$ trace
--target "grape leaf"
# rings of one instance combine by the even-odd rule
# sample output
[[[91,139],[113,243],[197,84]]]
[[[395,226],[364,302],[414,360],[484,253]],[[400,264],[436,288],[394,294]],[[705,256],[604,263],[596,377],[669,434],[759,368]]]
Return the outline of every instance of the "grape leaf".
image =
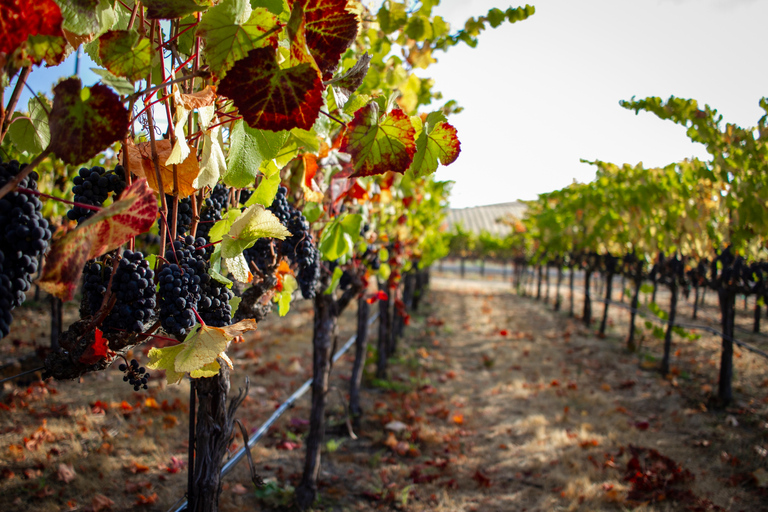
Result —
[[[198,177],[193,181],[192,186],[199,190],[206,186],[213,188],[219,180],[220,176],[226,172],[226,160],[222,149],[223,143],[220,127],[220,125],[205,133],[203,143],[203,149],[200,162],[200,171]]]
[[[55,155],[66,163],[76,165],[88,160],[107,148],[114,142],[123,138],[128,130],[129,122],[129,114],[117,95],[105,85],[97,84],[88,88],[81,88],[80,78],[70,78],[59,83],[54,89],[53,105],[49,118],[51,137],[50,147]]]
[[[175,360],[180,351],[184,349],[184,343],[162,348],[151,348],[148,354],[149,361],[146,365],[147,368],[155,370],[166,370],[166,379],[168,384],[176,384],[180,382],[184,376],[184,372],[177,372],[175,369]]]
[[[227,211],[226,217],[219,221],[217,221],[209,231],[209,239],[210,243],[214,243],[220,241],[226,233],[228,233],[234,223],[240,215],[242,213],[237,209],[234,208]]]
[[[246,204],[248,206],[255,204],[260,204],[268,208],[273,202],[281,182],[281,178],[279,170],[273,161],[269,160],[262,168],[262,172],[265,176],[261,181],[253,194]]]
[[[292,129],[296,127],[309,130],[316,120],[323,102],[323,87],[319,72],[308,63],[302,63],[287,69],[280,68],[277,61],[275,50],[271,48],[259,48],[249,52],[247,57],[236,62],[225,78],[220,82],[219,93],[233,100],[244,120],[253,128],[276,130]]]
[[[14,58],[14,65],[18,67],[27,66],[34,64],[41,64],[44,60],[48,66],[57,66],[66,59],[72,50],[64,37],[45,35],[32,35],[22,44],[21,51]]]
[[[134,84],[124,77],[118,77],[109,72],[108,70],[99,68],[90,68],[90,70],[101,78],[101,82],[108,86],[112,87],[118,94],[125,95],[131,95],[134,91]]]
[[[147,8],[146,16],[150,19],[171,19],[180,18],[193,13],[203,11],[214,3],[212,0],[145,0],[142,2]]]
[[[222,3],[208,10],[203,16],[197,30],[197,35],[204,40],[206,48],[206,59],[213,73],[220,77],[224,76],[237,61],[245,57],[251,50],[267,46],[271,47],[276,45],[279,25],[277,18],[265,8],[258,8],[251,10],[247,0],[224,0]]]
[[[283,289],[274,295],[273,301],[278,303],[278,311],[280,317],[284,316],[289,312],[292,294],[298,287],[298,283],[294,276],[287,273],[283,278]]]
[[[357,16],[346,10],[347,0],[304,0],[304,26],[306,41],[309,50],[322,74],[324,79],[330,78],[338,63],[341,56],[357,37],[358,25]]]
[[[249,187],[255,182],[260,167],[264,161],[274,159],[279,154],[290,134],[286,131],[274,131],[254,129],[249,126],[242,120],[238,120],[232,129],[229,137],[230,145],[227,163],[227,171],[222,178],[225,184],[238,188]]]
[[[350,97],[362,84],[370,66],[371,57],[366,51],[348,72],[341,76],[326,82],[326,85],[331,85],[337,108],[343,109]]]
[[[135,30],[128,31],[117,30],[105,32],[99,39],[99,55],[104,66],[114,75],[125,77],[132,81],[147,77],[151,69],[152,63],[152,51],[149,39],[140,37],[139,33]]]
[[[261,205],[255,204],[245,210],[233,224],[230,230],[222,239],[222,257],[227,258],[233,258],[241,254],[246,249],[252,246],[260,238],[266,237],[277,238],[282,240],[291,235],[289,231],[284,227],[280,221],[271,211],[267,210]]]
[[[63,18],[59,6],[52,0],[37,0],[33,2],[26,0],[0,0],[0,52],[10,55],[31,36],[39,35],[56,36],[64,36],[61,29]]]
[[[109,356],[108,340],[104,338],[101,330],[96,327],[94,339],[94,343],[87,347],[85,351],[82,354],[78,361],[84,364],[89,365],[95,364],[101,360]]]
[[[226,350],[229,341],[226,336],[219,328],[205,325],[197,324],[190,332],[182,344],[183,348],[177,356],[174,363],[174,367],[177,372],[188,372],[199,370],[205,366],[215,361],[217,357]]]
[[[248,263],[245,259],[244,255],[242,253],[233,258],[226,258],[223,260],[226,268],[238,282],[249,283],[253,281],[253,276],[249,269]]]
[[[438,165],[438,161],[444,165],[449,165],[458,158],[460,151],[460,144],[455,127],[443,121],[431,125],[429,118],[427,123],[420,131],[416,139],[416,153],[409,170],[416,176],[424,176],[436,172]]]
[[[216,361],[216,357],[220,357],[231,367],[231,362],[224,352],[230,341],[246,332],[256,329],[256,322],[250,318],[232,325],[221,328],[204,325],[196,325],[182,344],[183,348],[175,358],[174,367],[177,372],[193,372],[199,370]]]
[[[156,174],[151,152],[151,142],[145,142],[135,145],[128,143],[123,149],[128,152],[128,164],[127,169],[137,176],[145,178],[149,186],[155,191],[159,191]],[[200,172],[198,160],[195,154],[191,153],[181,164],[177,165],[177,172],[178,192],[180,198],[187,197],[195,192],[193,182]],[[158,154],[160,171],[164,192],[168,194],[173,194],[173,167],[165,164],[172,151],[170,140],[165,139],[155,141],[156,150]]]
[[[324,228],[318,247],[324,259],[328,261],[333,261],[344,256],[353,251],[355,244],[359,238],[360,234],[360,227],[363,221],[361,214],[351,214],[345,216],[343,219],[339,217],[335,218],[329,225]]]
[[[343,138],[340,150],[352,156],[354,172],[350,177],[356,177],[382,174],[388,171],[392,171],[404,174],[412,162],[416,150],[415,131],[407,115],[397,108],[380,119],[378,103],[372,102],[356,112]]]
[[[16,112],[14,116],[19,116],[19,119],[14,118],[8,132],[14,144],[19,150],[34,154],[42,152],[48,145],[50,141],[50,133],[48,123],[48,114],[40,103],[40,101],[46,101],[43,96],[38,98],[31,98],[28,103],[29,114],[28,117]]]
[[[86,260],[95,258],[124,244],[131,237],[147,231],[151,228],[157,218],[157,199],[145,180],[139,179],[124,191],[119,200],[98,212],[75,229],[55,239],[45,260],[41,279],[37,282],[45,291],[66,301],[73,298]]]

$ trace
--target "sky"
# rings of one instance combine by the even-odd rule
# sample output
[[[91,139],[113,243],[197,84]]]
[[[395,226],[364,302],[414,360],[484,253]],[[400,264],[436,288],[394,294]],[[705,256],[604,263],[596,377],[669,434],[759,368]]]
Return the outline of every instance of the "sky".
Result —
[[[638,115],[619,106],[619,100],[649,96],[693,98],[718,110],[727,122],[753,127],[763,113],[757,103],[768,91],[768,73],[763,36],[768,15],[768,0],[530,0],[537,12],[525,21],[484,30],[475,49],[462,44],[435,54],[438,62],[418,75],[436,79],[435,89],[444,93],[442,102],[455,98],[465,109],[448,120],[457,128],[462,147],[461,155],[452,165],[438,169],[436,178],[455,181],[450,206],[465,207],[536,198],[537,194],[561,188],[575,180],[585,182],[594,178],[594,168],[579,159],[660,166],[691,157],[708,158],[702,145],[690,142],[683,128],[644,112]],[[453,30],[460,29],[468,17],[483,15],[492,7],[505,8],[522,4],[506,4],[499,0],[444,0],[432,11],[450,22]],[[47,92],[62,73],[58,68],[38,68],[31,74],[31,88]],[[86,58],[79,68],[85,85],[93,85],[99,78],[87,69],[94,65]],[[73,55],[62,66],[67,75],[75,70]],[[24,106],[29,95],[26,90],[20,106]]]
[[[448,120],[457,128],[463,151],[456,162],[437,171],[437,179],[455,181],[450,206],[463,207],[535,198],[537,194],[561,188],[575,180],[586,183],[594,178],[594,166],[580,163],[580,159],[661,166],[693,156],[707,158],[703,145],[690,143],[684,128],[646,113],[636,114],[619,106],[619,100],[651,96],[692,98],[716,108],[726,122],[753,127],[764,113],[758,106],[759,98],[768,95],[768,74],[764,36],[768,10],[768,0],[529,0],[537,12],[527,20],[483,31],[476,49],[461,45],[437,54],[438,62],[421,75],[436,79],[435,89],[442,91],[445,99],[456,99],[466,110]],[[509,8],[499,0],[445,0],[432,11],[446,18],[456,30],[468,17],[484,14],[492,7]]]

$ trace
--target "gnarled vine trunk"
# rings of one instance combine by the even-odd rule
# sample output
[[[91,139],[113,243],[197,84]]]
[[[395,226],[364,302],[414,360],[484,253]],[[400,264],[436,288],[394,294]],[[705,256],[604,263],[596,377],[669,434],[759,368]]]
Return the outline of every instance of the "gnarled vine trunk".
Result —
[[[721,360],[718,387],[718,397],[721,405],[726,406],[731,403],[733,396],[732,384],[733,374],[733,346],[735,293],[727,289],[720,289],[718,293],[719,302],[721,310],[721,322],[723,334],[722,342]]]
[[[377,349],[378,355],[376,378],[385,380],[387,372],[387,362],[388,354],[390,317],[389,313],[390,309],[390,299],[389,295],[390,291],[387,287],[386,282],[378,281],[378,289],[386,292],[388,297],[379,301],[379,323]]]
[[[599,331],[600,335],[604,335],[605,333],[610,302],[612,297],[612,283],[614,275],[613,273],[608,273],[606,278],[605,287],[605,299],[603,315]]]
[[[355,357],[350,378],[350,390],[349,409],[355,425],[355,428],[359,428],[359,423],[362,413],[362,409],[360,405],[360,391],[362,378],[363,368],[366,358],[368,335],[368,319],[370,312],[370,306],[362,295],[358,300],[357,323],[357,331],[355,345]]]
[[[591,323],[591,304],[590,287],[590,283],[592,271],[588,270],[585,273],[585,293],[583,315],[583,321],[588,327]]]
[[[635,327],[635,323],[638,305],[639,305],[639,295],[642,282],[641,278],[634,278],[634,290],[631,302],[630,319],[630,327],[627,342],[627,348],[632,352],[636,351],[637,347],[634,338],[636,328]]]
[[[676,282],[673,282],[670,286],[670,293],[671,293],[668,323],[665,335],[664,348],[664,353],[661,366],[661,374],[665,376],[670,372],[671,342],[672,334],[674,326],[678,296],[678,286]]]
[[[558,269],[556,291],[556,295],[554,307],[554,311],[560,311],[562,299],[562,295],[560,291],[563,275],[562,265],[558,265]]]

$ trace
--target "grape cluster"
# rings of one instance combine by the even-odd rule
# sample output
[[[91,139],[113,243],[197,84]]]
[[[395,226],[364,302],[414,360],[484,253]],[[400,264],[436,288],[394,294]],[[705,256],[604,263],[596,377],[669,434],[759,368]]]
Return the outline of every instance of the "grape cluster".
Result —
[[[200,219],[196,232],[198,237],[202,237],[208,240],[208,235],[210,230],[217,221],[222,220],[222,211],[228,202],[229,196],[229,189],[224,185],[219,183],[212,190],[210,197],[206,198],[201,210]]]
[[[177,211],[177,235],[182,236],[186,235],[191,226],[193,218],[193,211],[190,197],[179,199]],[[169,240],[170,227],[172,224],[172,219],[168,217],[169,227],[166,231],[162,219],[158,219],[158,226],[161,232],[165,232],[165,236],[166,240]],[[166,203],[168,206],[169,212],[172,212],[173,196],[167,195],[166,193]]]
[[[202,286],[202,296],[198,304],[200,316],[207,325],[218,327],[223,327],[230,324],[232,317],[231,308],[229,301],[233,298],[234,294],[223,284],[211,278],[206,284]]]
[[[48,222],[41,215],[42,204],[37,197],[17,192],[12,192],[0,199],[0,338],[8,336],[12,319],[11,310],[22,304],[25,299],[25,292],[30,289],[31,275],[37,272],[40,258],[47,247],[51,236]],[[4,163],[0,160],[0,188],[11,180],[24,168],[16,160]],[[19,186],[30,189],[36,189],[37,174],[32,172],[20,182]]]
[[[374,245],[367,245],[366,249],[361,258],[373,271],[378,271],[380,268],[380,261],[379,252]]]
[[[254,191],[255,190],[249,189],[242,189],[240,190],[239,201],[240,205],[245,205],[252,195]]]
[[[104,332],[116,331],[143,332],[145,323],[149,321],[156,305],[155,288],[153,282],[154,274],[142,253],[125,250],[112,279],[111,293],[116,296],[116,303],[102,324]],[[89,313],[94,316],[102,304],[113,268],[93,259],[87,263],[84,269],[83,299]]]
[[[262,273],[267,273],[272,271],[277,263],[277,254],[273,239],[269,238],[259,238],[253,246],[247,249],[243,252],[246,261],[253,262]]]
[[[205,239],[188,236],[182,241],[177,241],[166,251],[165,260],[179,263],[163,264],[158,273],[160,318],[163,329],[171,334],[184,336],[196,322],[195,311],[201,298],[202,288],[209,283],[210,277],[207,273],[207,260],[210,256],[211,248],[204,249],[200,248],[207,243]]]
[[[107,172],[103,167],[81,168],[78,175],[73,180],[74,201],[80,203],[101,207],[111,193],[114,193],[114,197],[119,197],[125,188],[126,184],[125,169],[119,165],[112,171]],[[76,220],[78,224],[93,215],[96,211],[75,206],[67,212],[67,217],[71,220]]]
[[[287,188],[280,186],[272,204],[269,209],[289,231],[292,235],[281,242],[279,251],[291,261],[297,264],[299,269],[297,279],[304,299],[314,298],[316,286],[320,276],[320,254],[313,242],[309,224],[303,214],[289,204],[286,197]]]
[[[123,380],[134,387],[134,391],[138,391],[142,388],[146,390],[149,377],[150,379],[150,374],[146,371],[144,367],[140,367],[136,359],[132,359],[129,365],[123,364],[118,365],[119,370],[125,373]]]

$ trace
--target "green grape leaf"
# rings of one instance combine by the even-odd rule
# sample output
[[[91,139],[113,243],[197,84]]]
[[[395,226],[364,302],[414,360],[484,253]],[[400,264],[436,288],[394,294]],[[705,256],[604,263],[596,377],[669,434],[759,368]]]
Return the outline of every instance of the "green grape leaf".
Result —
[[[39,64],[45,61],[48,66],[57,66],[66,59],[71,52],[72,48],[68,44],[64,37],[45,35],[33,35],[29,37],[24,46],[24,54],[28,59],[30,63]],[[26,64],[24,57],[18,58]]]
[[[266,237],[277,238],[282,240],[291,235],[289,231],[284,227],[280,221],[271,211],[267,210],[261,205],[256,204],[246,209],[233,224],[230,230],[222,239],[222,257],[227,258],[233,258],[241,254],[246,249],[252,246],[260,238]]]
[[[236,295],[232,295],[234,296],[229,300],[229,304],[231,309],[231,313],[233,317],[234,317],[240,304],[243,298]]]
[[[125,77],[132,81],[147,77],[151,69],[152,63],[152,51],[149,39],[140,37],[139,33],[135,30],[127,31],[118,30],[105,32],[99,39],[99,56],[104,66],[114,75]]]
[[[17,149],[32,154],[37,154],[43,151],[48,145],[50,141],[50,133],[48,123],[48,115],[46,111],[40,103],[40,101],[47,102],[43,95],[36,98],[31,98],[28,103],[29,115],[25,116],[19,113],[14,113],[14,119],[10,125],[8,133]]]
[[[215,3],[213,0],[143,0],[143,4],[147,7],[146,17],[150,19],[171,19],[180,18],[193,13],[203,11]]]
[[[107,148],[114,142],[122,139],[127,132],[129,125],[129,114],[117,95],[105,85],[97,84],[91,87],[83,89],[79,78],[70,78],[59,83],[54,89],[53,105],[49,118],[51,137],[50,147],[56,156],[66,163],[76,165],[88,160]]]
[[[250,128],[243,120],[238,120],[231,131],[229,139],[230,145],[227,163],[227,171],[222,178],[225,184],[237,188],[245,188],[253,185],[258,174],[259,169],[263,162],[277,158],[290,135],[289,131],[273,131]]]
[[[221,95],[231,98],[246,122],[253,128],[272,130],[289,130],[297,127],[307,130],[311,129],[317,118],[323,102],[323,87],[319,72],[308,63],[302,63],[286,69],[281,68],[278,63],[275,50],[271,48],[258,48],[249,52],[247,57],[236,62],[225,78],[221,81],[218,91]]]
[[[133,93],[135,89],[133,83],[124,77],[118,77],[109,72],[108,70],[99,68],[90,68],[91,71],[100,77],[102,83],[113,88],[119,95],[129,95]]]
[[[175,368],[175,360],[178,355],[185,347],[183,343],[163,348],[151,348],[148,354],[149,361],[146,365],[147,368],[154,370],[164,370],[166,373],[166,379],[168,384],[177,384],[184,378],[184,372],[177,372]]]
[[[58,5],[52,0],[42,0],[31,2],[20,2],[13,0],[3,0],[0,4],[0,52],[10,55],[31,36],[41,35],[54,36],[62,36],[62,24],[63,20],[61,11]]]
[[[353,121],[349,124],[341,145],[341,151],[350,154],[353,159],[354,177],[366,176],[382,174],[388,171],[392,171],[404,174],[412,162],[416,152],[415,131],[408,116],[404,114],[402,110],[396,109],[380,118],[378,106],[375,102],[371,102],[355,113]]]
[[[341,267],[337,266],[334,270],[332,276],[331,282],[324,292],[323,291],[324,295],[331,295],[337,288],[341,278],[343,274]]]
[[[302,213],[303,213],[307,221],[311,224],[317,221],[323,214],[323,209],[321,205],[317,203],[310,202],[305,205]]]
[[[445,122],[440,122],[433,126],[428,122],[416,137],[416,153],[409,169],[416,176],[424,176],[436,172],[438,165],[438,161],[444,165],[452,164],[458,157],[460,152],[460,144],[456,129],[451,125]]]
[[[174,363],[175,371],[184,373],[199,370],[216,360],[227,348],[229,340],[220,328],[204,325],[197,324],[192,329],[182,344],[182,349],[178,354]]]
[[[233,208],[227,211],[227,216],[213,225],[209,231],[209,239],[210,243],[214,243],[223,239],[224,235],[228,233],[234,223],[241,214],[239,210]]]
[[[279,316],[284,316],[289,312],[293,292],[298,289],[298,283],[294,276],[289,274],[284,274],[282,280],[282,290],[274,295],[273,301],[278,303],[278,308]]]
[[[406,6],[404,3],[389,1],[389,10],[383,6],[380,9],[377,14],[377,20],[379,23],[381,30],[386,34],[394,32],[405,25],[408,20],[408,14],[406,11]]]
[[[273,161],[269,161],[266,166],[261,168],[273,169],[278,172],[271,172],[264,177],[249,200],[249,202],[253,201],[253,204],[259,204],[268,207],[272,204],[276,195],[281,182],[281,177],[279,171]],[[246,204],[246,206],[250,206],[250,204]]]
[[[252,50],[267,46],[271,47],[276,45],[279,25],[277,18],[265,8],[258,8],[251,10],[246,0],[225,0],[220,4],[211,8],[204,14],[197,29],[197,35],[204,40],[206,48],[206,59],[213,73],[221,78],[232,68],[236,61],[243,59]],[[247,17],[243,15],[249,13]]]
[[[329,261],[333,261],[349,254],[354,250],[354,246],[360,235],[360,230],[363,220],[361,214],[350,214],[341,219],[338,217],[324,228],[318,247],[324,259]]]

